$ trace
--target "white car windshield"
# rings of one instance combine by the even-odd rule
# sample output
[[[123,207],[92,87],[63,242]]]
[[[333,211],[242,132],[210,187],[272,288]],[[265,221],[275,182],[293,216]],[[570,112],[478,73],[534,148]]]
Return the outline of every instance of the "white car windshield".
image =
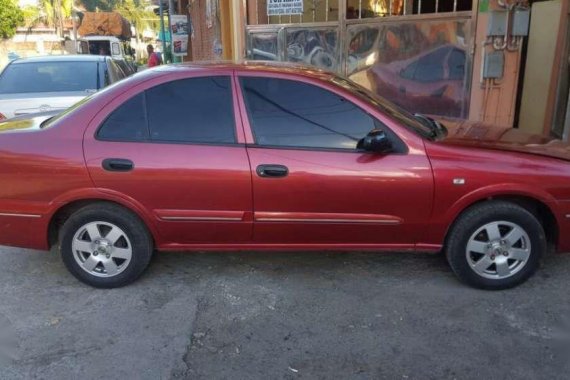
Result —
[[[36,62],[18,63],[9,65],[0,76],[0,94],[28,93],[49,92],[72,92],[94,90],[98,90],[98,67],[97,62],[73,62],[50,61],[46,62]]]

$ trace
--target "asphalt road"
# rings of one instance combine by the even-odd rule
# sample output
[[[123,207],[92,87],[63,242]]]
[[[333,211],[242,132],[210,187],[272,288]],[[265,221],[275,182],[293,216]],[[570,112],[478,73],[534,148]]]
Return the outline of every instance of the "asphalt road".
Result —
[[[135,284],[122,289],[98,290],[82,285],[69,275],[55,252],[42,252],[0,247],[0,369],[0,378],[85,379],[157,379],[177,378],[220,379],[341,379],[568,379],[570,372],[569,334],[570,306],[570,255],[548,257],[540,271],[532,280],[513,290],[497,292],[474,290],[457,282],[442,257],[403,253],[378,254],[362,253],[159,253],[144,276]]]

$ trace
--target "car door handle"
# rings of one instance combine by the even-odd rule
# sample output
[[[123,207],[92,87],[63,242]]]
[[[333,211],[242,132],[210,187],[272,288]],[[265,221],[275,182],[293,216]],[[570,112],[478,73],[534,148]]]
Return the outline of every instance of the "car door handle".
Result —
[[[257,166],[256,171],[259,177],[273,177],[275,178],[280,177],[286,177],[288,174],[288,170],[287,166],[270,164],[268,165],[265,164]]]
[[[103,169],[109,171],[122,172],[126,172],[130,171],[134,169],[134,163],[130,160],[126,159],[114,158],[108,158],[103,160],[102,165]]]

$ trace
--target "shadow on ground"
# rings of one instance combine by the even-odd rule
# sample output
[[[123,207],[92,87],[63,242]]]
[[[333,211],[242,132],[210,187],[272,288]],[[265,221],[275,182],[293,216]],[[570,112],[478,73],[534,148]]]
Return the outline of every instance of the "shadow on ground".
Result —
[[[570,255],[550,256],[537,275],[524,285],[508,291],[490,292],[471,289],[457,282],[442,257],[404,253],[158,253],[147,273],[136,283],[123,289],[97,290],[79,283],[67,273],[56,254],[0,247],[0,325],[11,337],[4,352],[0,341],[0,378],[32,378],[65,379],[115,378],[292,379],[300,378],[413,379],[479,378],[504,379],[567,378],[569,361],[567,336],[570,311]]]

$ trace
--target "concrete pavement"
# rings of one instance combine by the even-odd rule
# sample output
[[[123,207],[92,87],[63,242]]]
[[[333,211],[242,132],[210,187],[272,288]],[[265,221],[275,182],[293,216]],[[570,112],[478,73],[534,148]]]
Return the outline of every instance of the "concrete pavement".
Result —
[[[442,257],[404,253],[158,253],[149,269],[137,283],[121,289],[99,290],[85,286],[68,274],[56,253],[0,247],[0,341],[0,379],[97,379],[161,379],[175,378],[220,379],[314,379],[343,378],[366,379],[567,379],[570,372],[569,333],[570,307],[570,255],[549,256],[536,276],[524,285],[508,291],[490,292],[471,289],[459,283],[451,273]]]

